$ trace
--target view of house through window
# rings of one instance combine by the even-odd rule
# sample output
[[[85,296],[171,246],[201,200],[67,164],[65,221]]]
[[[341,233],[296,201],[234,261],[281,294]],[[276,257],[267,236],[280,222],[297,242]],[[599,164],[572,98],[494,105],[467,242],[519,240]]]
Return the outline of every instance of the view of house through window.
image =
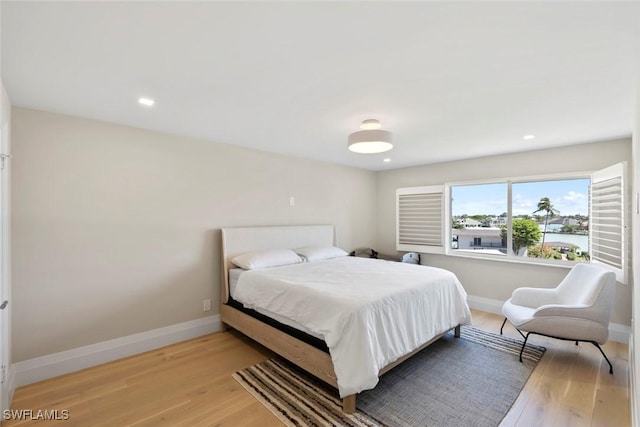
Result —
[[[452,207],[451,212],[452,234],[452,249],[463,251],[481,251],[485,254],[500,255],[507,255],[507,241],[500,228],[507,225],[507,184],[502,182],[497,184],[482,184],[451,187]]]
[[[590,179],[569,179],[528,182],[514,182],[511,186],[511,209],[512,217],[510,221],[507,215],[509,186],[505,183],[451,186],[452,203],[451,208],[451,249],[455,251],[463,251],[501,256],[510,256],[571,261],[589,261],[589,193]],[[512,247],[507,246],[509,231],[511,235]]]

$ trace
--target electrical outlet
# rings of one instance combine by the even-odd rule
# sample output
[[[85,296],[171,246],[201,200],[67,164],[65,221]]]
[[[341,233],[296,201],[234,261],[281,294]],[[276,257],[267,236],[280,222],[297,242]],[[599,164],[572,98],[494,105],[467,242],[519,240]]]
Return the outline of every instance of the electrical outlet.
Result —
[[[204,300],[203,301],[203,311],[210,311],[211,309],[211,301],[210,299],[206,299]]]

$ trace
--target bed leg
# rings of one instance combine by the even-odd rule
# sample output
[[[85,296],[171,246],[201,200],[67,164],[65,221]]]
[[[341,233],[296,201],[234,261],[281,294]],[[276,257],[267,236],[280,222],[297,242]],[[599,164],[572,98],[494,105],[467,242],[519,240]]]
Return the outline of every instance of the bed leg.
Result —
[[[457,325],[454,329],[454,336],[459,339],[461,330],[461,325]]]
[[[343,405],[342,409],[344,413],[348,414],[352,414],[355,412],[356,408],[356,394],[346,396],[343,400]]]
[[[223,322],[221,322],[220,332],[224,332],[230,329],[230,326]]]

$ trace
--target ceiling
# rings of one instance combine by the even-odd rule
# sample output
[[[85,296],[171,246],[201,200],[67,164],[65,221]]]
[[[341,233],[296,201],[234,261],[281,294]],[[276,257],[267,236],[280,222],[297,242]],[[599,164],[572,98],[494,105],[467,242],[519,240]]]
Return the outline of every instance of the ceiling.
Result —
[[[634,81],[638,76],[640,3],[590,2],[573,3],[497,2],[199,2],[5,2],[1,1],[2,79],[13,105],[102,120],[207,140],[374,170],[378,170],[626,137],[631,136],[634,102]],[[383,154],[358,154],[347,151],[347,137],[366,118],[380,119],[384,129],[394,132],[395,149]],[[143,107],[136,102],[141,95],[156,99],[155,107]],[[535,139],[523,140],[526,134],[535,134]]]

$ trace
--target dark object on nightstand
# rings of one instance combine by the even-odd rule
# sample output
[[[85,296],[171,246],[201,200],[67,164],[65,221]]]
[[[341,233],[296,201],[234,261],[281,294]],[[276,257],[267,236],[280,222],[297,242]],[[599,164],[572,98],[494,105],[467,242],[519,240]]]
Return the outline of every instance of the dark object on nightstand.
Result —
[[[373,258],[377,259],[378,257],[378,252],[370,248],[358,248],[356,249],[350,253],[350,256],[363,257]]]

